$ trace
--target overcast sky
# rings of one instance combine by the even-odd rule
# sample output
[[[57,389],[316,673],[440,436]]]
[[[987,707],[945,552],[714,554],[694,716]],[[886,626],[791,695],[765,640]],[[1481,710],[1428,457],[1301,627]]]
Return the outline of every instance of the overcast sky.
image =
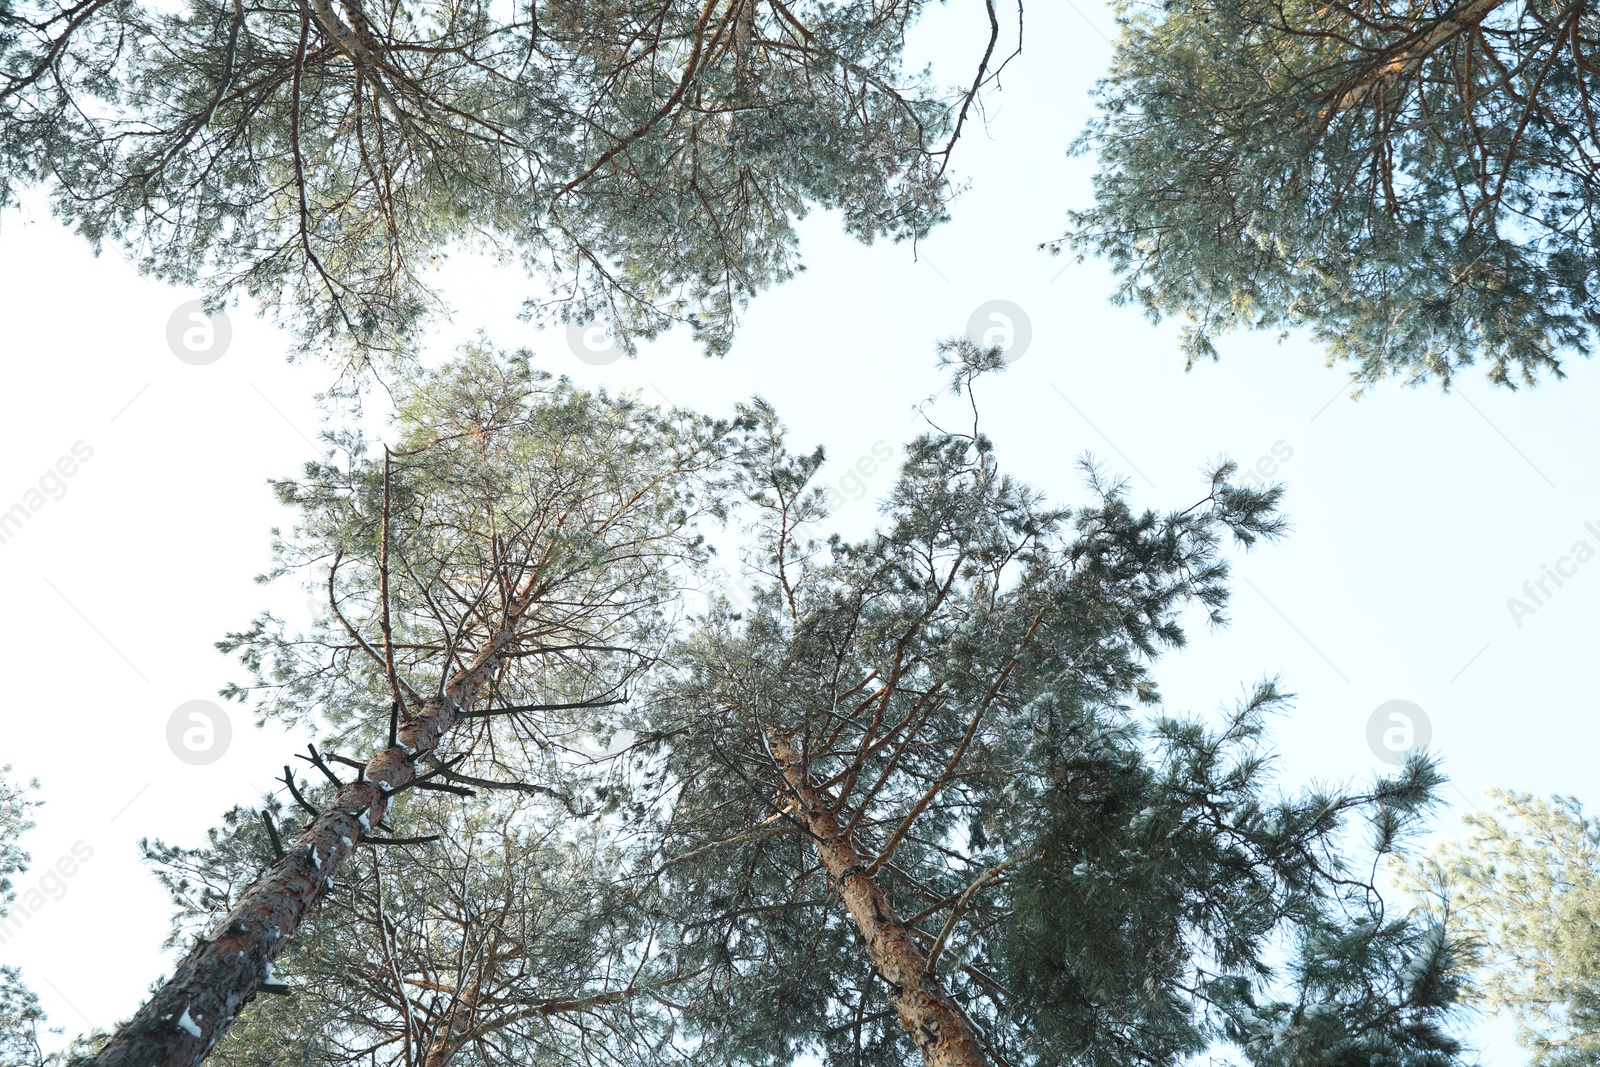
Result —
[[[1064,504],[1083,499],[1076,458],[1089,452],[1129,479],[1137,505],[1184,507],[1203,495],[1202,467],[1223,454],[1285,483],[1292,534],[1239,560],[1229,628],[1194,632],[1190,648],[1165,659],[1158,672],[1171,710],[1214,710],[1261,676],[1280,675],[1297,703],[1274,727],[1285,783],[1361,780],[1388,767],[1368,742],[1374,712],[1394,699],[1418,706],[1452,781],[1438,827],[1445,832],[1492,787],[1575,794],[1594,806],[1600,736],[1592,688],[1600,558],[1576,563],[1576,542],[1600,549],[1596,448],[1600,372],[1575,361],[1568,380],[1513,394],[1467,374],[1453,395],[1386,385],[1356,404],[1345,396],[1345,375],[1302,338],[1226,337],[1220,362],[1185,373],[1173,322],[1156,325],[1113,303],[1107,270],[1038,251],[1087,195],[1090,165],[1064,151],[1089,114],[1088,89],[1109,55],[1110,15],[1098,7],[1030,5],[1026,49],[957,155],[965,190],[949,223],[922,246],[855,244],[823,213],[803,223],[805,274],[754,302],[731,355],[709,362],[676,334],[606,367],[579,361],[561,331],[538,332],[515,317],[522,298],[540,295],[515,271],[459,256],[443,272],[456,312],[431,349],[444,354],[481,328],[499,344],[531,346],[546,369],[721,414],[754,393],[776,403],[800,445],[825,444],[847,534],[865,532],[892,473],[850,480],[859,458],[902,446],[920,428],[913,406],[941,386],[932,348],[993,300],[1020,308],[1031,338],[1008,372],[982,386],[983,417],[1007,467]],[[312,457],[320,419],[312,396],[331,382],[327,366],[285,364],[286,341],[244,307],[230,311],[231,340],[219,359],[200,367],[177,359],[167,341],[169,319],[197,294],[147,280],[112,252],[96,258],[36,200],[0,218],[0,295],[7,380],[0,402],[0,508],[43,502],[0,547],[0,640],[9,687],[1,761],[44,785],[26,890],[79,842],[93,854],[0,950],[0,962],[19,964],[58,1025],[74,1030],[124,1018],[161,970],[169,904],[137,856],[142,836],[193,845],[231,804],[252,804],[306,737],[254,728],[250,710],[229,704],[232,741],[213,763],[191,766],[168,748],[174,710],[244,676],[212,643],[265,608],[305,613],[303,589],[257,585],[273,525],[286,520],[265,485]],[[917,44],[954,81],[979,29],[973,11],[936,10]],[[1515,619],[1506,602],[1559,563],[1568,574],[1534,612]],[[1523,1062],[1501,1022],[1476,1031],[1490,1062]]]

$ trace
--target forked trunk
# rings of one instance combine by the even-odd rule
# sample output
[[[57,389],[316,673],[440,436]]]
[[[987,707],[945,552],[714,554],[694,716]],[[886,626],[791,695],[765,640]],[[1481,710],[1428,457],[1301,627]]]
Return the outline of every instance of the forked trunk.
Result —
[[[478,987],[476,978],[469,987],[452,999],[446,1022],[428,1048],[423,1067],[447,1067],[469,1038],[476,1014]]]

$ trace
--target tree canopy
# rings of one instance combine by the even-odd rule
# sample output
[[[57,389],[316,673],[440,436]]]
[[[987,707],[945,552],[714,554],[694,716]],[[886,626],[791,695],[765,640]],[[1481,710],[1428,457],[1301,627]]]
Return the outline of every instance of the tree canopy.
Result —
[[[157,1061],[169,1067],[199,1063],[271,977],[274,963],[361,848],[406,842],[383,831],[392,808],[412,789],[470,798],[479,790],[563,796],[561,766],[582,736],[583,717],[613,704],[650,657],[673,603],[672,562],[699,552],[694,518],[716,502],[703,491],[721,455],[727,425],[577,390],[529,368],[526,354],[505,357],[477,349],[410,384],[399,410],[398,445],[373,456],[358,435],[339,436],[343,463],[332,457],[279,484],[281,498],[300,512],[299,526],[276,544],[280,573],[298,572],[326,595],[326,610],[308,633],[289,633],[270,613],[220,643],[249,667],[265,714],[329,729],[324,746],[303,757],[324,785],[314,796],[287,765],[281,781],[308,818],[287,843],[267,820],[274,859],[241,888],[155,993],[96,1056],[102,1065]]]
[[[330,1067],[379,1063],[445,1067],[449,1064],[665,1064],[678,1058],[670,1016],[655,997],[670,996],[696,976],[676,972],[651,946],[662,917],[641,904],[616,845],[606,841],[598,819],[576,820],[568,812],[524,794],[463,806],[458,799],[420,799],[395,818],[417,841],[368,850],[297,936],[294,948],[274,963],[272,991],[247,1011],[209,1058],[224,1067]],[[235,896],[273,856],[257,812],[236,808],[198,849],[151,843],[146,852],[179,907],[172,943],[197,935],[231,907]],[[304,815],[267,803],[288,829],[302,822]]]
[[[1123,486],[1091,473],[1089,502],[1061,509],[1005,474],[983,433],[933,430],[911,443],[877,532],[861,542],[822,538],[822,490],[812,484],[821,456],[789,454],[772,411],[757,411],[766,438],[745,455],[755,602],[743,611],[723,602],[670,654],[634,728],[640,737],[662,737],[638,780],[663,816],[658,847],[664,894],[684,933],[680,952],[710,972],[720,994],[686,1016],[723,1062],[785,1064],[805,1052],[833,1064],[902,1064],[919,1051],[927,1064],[1173,1065],[1222,1042],[1259,1064],[1452,1064],[1459,1049],[1446,1024],[1456,992],[1449,948],[1437,928],[1386,915],[1353,854],[1390,851],[1429,803],[1437,773],[1422,760],[1366,791],[1273,795],[1264,720],[1285,698],[1268,683],[1216,718],[1165,712],[1150,671],[1160,653],[1183,646],[1185,612],[1219,623],[1227,597],[1225,546],[1278,535],[1277,491],[1236,487],[1229,464],[1214,470],[1200,498],[1166,514],[1132,509]],[[946,348],[961,392],[1000,357],[964,343]],[[1348,832],[1363,819],[1377,831],[1369,847]]]
[[[1491,1010],[1508,1009],[1518,1023],[1520,1042],[1532,1051],[1534,1067],[1578,1067],[1600,1060],[1600,822],[1587,815],[1574,797],[1543,798],[1526,793],[1495,791],[1492,810],[1466,814],[1467,837],[1445,842],[1428,855],[1413,859],[1406,870],[1410,883],[1447,923],[1472,968],[1468,997]]]
[[[175,1064],[437,1067],[528,1063],[789,1065],[805,1055],[859,1067],[1168,1064],[1226,1045],[1261,1067],[1457,1067],[1455,950],[1438,922],[1386,910],[1371,864],[1396,850],[1432,803],[1441,778],[1421,757],[1361,790],[1275,788],[1265,720],[1286,698],[1268,682],[1219,715],[1165,710],[1150,669],[1195,623],[1223,622],[1230,547],[1279,535],[1278,490],[1237,487],[1224,463],[1175,511],[1136,511],[1121,485],[1089,472],[1090,500],[1066,509],[1004,474],[987,436],[933,428],[910,445],[877,534],[857,543],[827,537],[819,452],[792,454],[773,408],[757,400],[731,421],[653,409],[540,377],[522,359],[479,350],[418,381],[402,403],[400,444],[376,456],[347,436],[343,461],[317,463],[279,489],[302,518],[277,544],[280,576],[313,574],[328,608],[306,631],[268,616],[223,643],[249,666],[266,715],[320,732],[304,761],[321,780],[283,775],[293,803],[232,812],[202,847],[146,846],[178,908],[173,945],[191,947],[175,973],[93,1059],[111,1065],[133,1053]],[[745,544],[756,596],[742,612],[713,591],[704,610],[687,611],[682,591],[712,568],[704,536]],[[960,342],[944,352],[964,396],[1004,357]]]
[[[1234,327],[1305,330],[1363,386],[1392,376],[1447,385],[1467,366],[1482,363],[1491,381],[1510,387],[1560,375],[1568,354],[1589,355],[1600,316],[1596,217],[1600,188],[1595,102],[1600,26],[1589,8],[1503,0],[1279,2],[1275,0],[1131,0],[1118,6],[1121,31],[1110,72],[1098,87],[1100,113],[1077,147],[1098,154],[1094,205],[1074,213],[1063,246],[1104,256],[1120,278],[1119,298],[1184,321],[1187,358],[1215,357],[1214,337]]]
[[[483,251],[531,279],[525,313],[551,322],[605,321],[625,348],[683,324],[710,355],[726,352],[747,301],[800,269],[797,222],[820,207],[861,240],[919,240],[947,217],[952,151],[1007,59],[994,0],[963,79],[948,90],[907,54],[931,0],[532,0],[0,0],[0,209],[37,190],[82,237],[220,305],[250,299],[347,374],[394,370],[392,443],[333,428],[326,455],[273,486],[295,523],[273,534],[273,578],[305,581],[321,602],[307,625],[265,613],[218,643],[249,675],[223,693],[315,739],[257,808],[234,808],[198,847],[142,842],[174,905],[175,968],[122,1025],[46,1054],[39,1005],[15,968],[0,967],[0,1058],[6,1067],[284,1067],[784,1067],[811,1060],[846,1067],[1178,1067],[1215,1051],[1260,1067],[1465,1067],[1457,1006],[1510,1007],[1540,1067],[1578,1067],[1600,1056],[1600,831],[1575,802],[1505,794],[1465,843],[1404,859],[1444,780],[1427,754],[1363,785],[1278,785],[1268,723],[1291,699],[1272,678],[1212,712],[1169,708],[1155,671],[1196,626],[1225,624],[1231,556],[1284,533],[1279,488],[1241,485],[1222,460],[1166,510],[1135,506],[1126,486],[1084,461],[1085,500],[1065,507],[1006,474],[975,399],[1006,358],[965,339],[940,346],[961,428],[930,427],[909,444],[874,533],[855,542],[830,533],[823,451],[794,452],[776,409],[758,397],[725,418],[584,389],[483,343],[430,370],[417,358],[449,255]],[[1098,154],[1093,200],[1051,247],[1107,258],[1123,301],[1181,320],[1191,366],[1235,327],[1306,331],[1364,387],[1391,377],[1448,387],[1471,365],[1511,389],[1558,376],[1600,328],[1598,28],[1587,9],[1513,0],[1118,0],[1122,34],[1079,151]],[[13,902],[33,798],[0,770],[0,922]],[[746,575],[738,605],[715,586],[714,546],[735,543]],[[1378,875],[1397,864],[1425,906],[1399,910]]]
[[[295,329],[304,347],[339,346],[358,360],[410,351],[419,326],[438,306],[436,265],[452,248],[477,247],[518,263],[539,279],[529,310],[572,321],[604,317],[625,344],[685,322],[712,353],[727,349],[737,314],[752,294],[798,270],[794,221],[816,206],[838,211],[848,231],[862,239],[919,237],[944,216],[948,155],[975,95],[994,72],[999,23],[974,48],[977,75],[952,92],[904,65],[905,35],[930,5],[924,0],[841,6],[813,0],[591,0],[512,5],[489,2],[306,0],[285,6],[251,0],[186,0],[178,5],[126,0],[9,0],[0,7],[0,206],[26,185],[43,182],[58,212],[93,242],[121,245],[148,271],[178,284],[203,286],[213,304],[247,293]]]

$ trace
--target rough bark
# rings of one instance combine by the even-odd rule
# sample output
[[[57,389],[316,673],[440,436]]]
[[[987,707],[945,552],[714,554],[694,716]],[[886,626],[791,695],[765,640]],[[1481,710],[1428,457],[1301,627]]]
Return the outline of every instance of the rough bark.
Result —
[[[479,988],[479,979],[475,976],[469,986],[452,999],[447,1021],[428,1048],[423,1067],[448,1067],[456,1054],[472,1036],[472,1028],[476,1019]]]
[[[794,814],[814,839],[821,860],[850,915],[860,931],[875,969],[894,991],[893,1002],[901,1023],[930,1067],[988,1067],[989,1061],[972,1027],[936,976],[930,973],[927,956],[906,924],[900,919],[879,882],[842,827],[830,796],[810,783],[803,758],[786,738],[769,735],[769,747],[783,774]]]
[[[371,757],[358,781],[346,784],[275,862],[243,893],[235,907],[181,962],[173,975],[91,1061],[94,1067],[193,1067],[201,1062],[270,975],[270,963],[285,949],[300,924],[332,884],[335,872],[354,852],[364,833],[383,819],[391,795],[416,778],[415,760],[433,751],[495,671],[504,649],[513,639],[533,596],[531,578],[502,623],[466,668],[451,677],[442,697],[431,700],[397,730],[397,743]]]

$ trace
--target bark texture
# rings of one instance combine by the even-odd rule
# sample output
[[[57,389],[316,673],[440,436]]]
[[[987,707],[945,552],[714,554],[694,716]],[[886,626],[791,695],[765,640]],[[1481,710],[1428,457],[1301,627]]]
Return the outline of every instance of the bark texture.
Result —
[[[191,950],[172,976],[90,1062],[96,1067],[193,1067],[202,1061],[267,979],[271,962],[283,951],[300,924],[332,884],[335,872],[354,852],[363,835],[383,819],[391,795],[416,778],[415,760],[433,751],[492,676],[534,596],[525,588],[501,624],[467,667],[451,678],[442,697],[430,701],[397,730],[397,744],[380,751],[367,763],[359,781],[346,784],[285,851],[285,856],[266,869],[217,927]]]
[[[970,1024],[928,966],[928,958],[909,928],[898,916],[879,883],[841,825],[830,796],[810,783],[804,760],[785,737],[769,736],[769,747],[784,776],[795,815],[813,837],[821,859],[846,908],[864,938],[868,954],[879,975],[895,990],[893,1001],[901,1023],[923,1055],[928,1067],[989,1067],[989,1061]]]
[[[423,1067],[448,1067],[456,1054],[472,1036],[472,1028],[477,1014],[478,982],[476,977],[471,985],[452,1000],[447,1023],[429,1046]]]

